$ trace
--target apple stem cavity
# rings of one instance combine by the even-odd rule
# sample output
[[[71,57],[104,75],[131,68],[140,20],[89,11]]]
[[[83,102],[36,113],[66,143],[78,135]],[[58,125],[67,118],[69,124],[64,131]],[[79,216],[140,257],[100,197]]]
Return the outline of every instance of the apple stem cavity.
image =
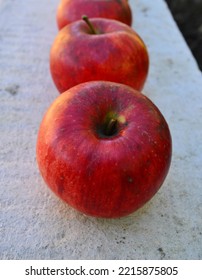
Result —
[[[113,118],[111,119],[110,119],[108,123],[105,126],[104,131],[104,135],[109,136],[107,137],[113,136],[117,133],[118,129],[118,120]]]
[[[94,34],[95,35],[99,33],[97,32],[92,24],[89,19],[88,16],[84,15],[83,14],[82,18],[87,24],[90,30],[91,34]]]

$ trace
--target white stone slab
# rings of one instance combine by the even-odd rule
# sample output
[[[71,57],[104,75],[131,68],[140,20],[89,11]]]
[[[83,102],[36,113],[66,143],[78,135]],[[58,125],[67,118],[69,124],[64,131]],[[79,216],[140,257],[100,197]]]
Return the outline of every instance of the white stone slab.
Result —
[[[58,0],[45,1],[33,0],[22,0],[18,1],[0,0],[0,7],[0,193],[0,259],[202,259],[202,253],[202,140],[202,78],[195,61],[174,22],[163,0],[135,0],[130,1],[133,10],[134,20],[133,28],[141,35],[148,47],[150,55],[150,72],[144,91],[147,96],[157,104],[169,123],[173,139],[173,156],[171,168],[168,177],[160,190],[153,199],[137,212],[125,218],[113,220],[90,218],[83,215],[70,208],[49,191],[42,179],[37,168],[35,156],[35,147],[38,128],[44,113],[50,104],[58,94],[49,74],[49,50],[57,30],[55,20],[55,14]]]

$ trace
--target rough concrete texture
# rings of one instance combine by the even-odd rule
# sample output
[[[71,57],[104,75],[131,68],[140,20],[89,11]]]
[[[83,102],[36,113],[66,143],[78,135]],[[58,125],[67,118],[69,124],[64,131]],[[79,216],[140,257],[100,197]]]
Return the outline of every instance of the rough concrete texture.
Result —
[[[202,162],[202,77],[190,52],[174,22],[163,0],[136,0],[130,1],[134,17],[134,27],[144,40],[148,47],[150,55],[150,71],[144,92],[160,109],[169,123],[173,140],[173,155],[171,169],[162,187],[152,200],[134,214],[124,218],[111,220],[88,217],[77,212],[62,202],[47,188],[40,175],[36,164],[35,147],[38,128],[44,113],[50,104],[59,95],[49,74],[49,50],[57,31],[55,20],[55,14],[58,1],[20,0],[22,1],[0,0],[0,168],[0,259],[202,259],[202,174],[201,170]]]

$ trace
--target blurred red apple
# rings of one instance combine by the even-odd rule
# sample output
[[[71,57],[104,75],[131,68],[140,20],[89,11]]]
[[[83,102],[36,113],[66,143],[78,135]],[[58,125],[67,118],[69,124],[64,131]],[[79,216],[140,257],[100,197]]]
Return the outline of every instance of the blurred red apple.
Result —
[[[167,123],[160,111],[147,97],[132,88],[122,84],[101,81],[99,82],[89,82],[75,86],[58,97],[49,108],[43,119],[39,130],[37,144],[37,160],[40,171],[47,185],[63,200],[76,209],[86,214],[98,217],[114,218],[128,215],[142,206],[153,197],[164,181],[169,169],[171,158],[171,137]]]
[[[129,4],[127,0],[70,0],[62,0],[59,4],[57,11],[57,15],[56,17],[59,30],[69,23],[82,19],[81,18],[85,13],[88,17],[93,18],[98,17],[118,20],[126,24],[131,26],[132,22],[132,13]]]
[[[145,45],[137,33],[128,26],[120,22],[113,20],[97,18],[93,19],[89,22],[88,18],[84,16],[84,20],[77,21],[63,28],[57,35],[50,52],[50,69],[53,80],[60,93],[61,93],[74,86],[81,83],[91,81],[102,80],[122,83],[130,86],[138,90],[142,89],[148,73],[149,59],[147,49]]]

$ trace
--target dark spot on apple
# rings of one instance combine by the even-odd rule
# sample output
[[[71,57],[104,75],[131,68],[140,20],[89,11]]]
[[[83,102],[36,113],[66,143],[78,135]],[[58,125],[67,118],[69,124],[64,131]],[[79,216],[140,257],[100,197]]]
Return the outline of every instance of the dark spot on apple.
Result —
[[[158,127],[157,130],[160,132],[158,133],[163,133],[165,131],[166,127],[165,123],[161,122]]]
[[[20,87],[19,85],[15,84],[10,86],[9,86],[5,88],[6,91],[12,95],[16,95],[17,94]]]
[[[58,186],[58,193],[61,194],[64,192],[64,188],[63,183],[64,177],[63,176],[59,176],[61,177],[59,178],[57,186]]]
[[[58,185],[58,193],[61,194],[63,193],[64,189],[63,185]]]
[[[141,145],[137,143],[136,146],[137,150],[140,151],[142,150],[142,145]]]
[[[129,183],[133,183],[134,181],[132,177],[128,177],[127,180]]]

